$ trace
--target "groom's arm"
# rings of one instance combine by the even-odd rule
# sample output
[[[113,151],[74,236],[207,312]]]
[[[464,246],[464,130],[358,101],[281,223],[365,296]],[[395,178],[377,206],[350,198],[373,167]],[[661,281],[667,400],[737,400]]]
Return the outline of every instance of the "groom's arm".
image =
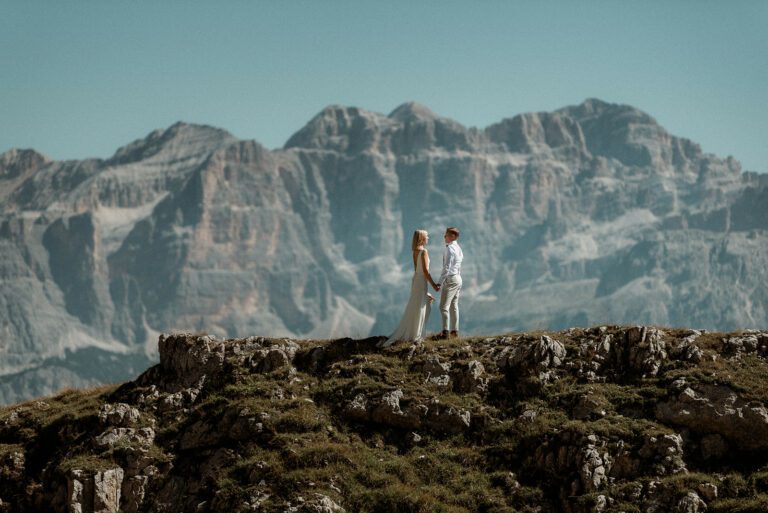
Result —
[[[441,274],[437,284],[442,285],[444,281],[447,277],[447,273],[450,268],[452,261],[453,257],[453,253],[450,246],[445,248],[445,253],[443,259],[443,265]]]

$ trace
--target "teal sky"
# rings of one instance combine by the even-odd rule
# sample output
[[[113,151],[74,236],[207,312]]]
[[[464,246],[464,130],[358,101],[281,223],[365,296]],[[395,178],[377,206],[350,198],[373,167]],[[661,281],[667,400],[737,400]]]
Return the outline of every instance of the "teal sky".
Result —
[[[592,97],[633,105],[649,113],[672,133],[698,141],[705,151],[738,158],[746,170],[768,171],[768,2],[764,1],[477,1],[237,1],[75,1],[4,0],[0,6],[0,153],[12,147],[33,148],[55,159],[109,157],[120,146],[179,120],[223,127],[242,139],[256,139],[269,148],[279,147],[325,105],[343,103],[387,114],[402,102],[417,101],[466,125],[481,127],[522,112],[551,110]]]

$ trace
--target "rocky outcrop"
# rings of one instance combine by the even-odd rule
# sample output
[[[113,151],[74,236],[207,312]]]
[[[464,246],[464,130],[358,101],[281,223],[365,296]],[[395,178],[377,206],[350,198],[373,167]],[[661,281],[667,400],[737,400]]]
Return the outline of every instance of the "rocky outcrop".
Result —
[[[514,379],[521,375],[534,375],[542,381],[548,381],[555,376],[550,370],[562,365],[566,355],[566,350],[562,343],[545,335],[535,340],[521,342],[502,349],[496,360],[496,365],[502,370],[508,371],[508,376]]]
[[[88,474],[80,470],[73,470],[69,477],[67,488],[68,511],[72,513],[118,513],[121,499],[122,484],[124,475],[123,469],[117,468]]]
[[[714,385],[699,385],[694,388],[682,385],[683,389],[671,400],[660,403],[656,409],[656,417],[662,422],[685,427],[695,433],[703,435],[718,435],[734,448],[743,451],[768,449],[768,409],[764,404],[743,400],[731,387]],[[719,442],[710,438],[704,453],[725,453],[724,449],[715,449],[711,446]]]
[[[263,338],[223,339],[204,334],[162,334],[158,341],[160,363],[124,385],[77,391],[0,409],[0,511],[18,513],[30,511],[159,513],[165,511],[316,511],[401,510],[409,508],[487,510],[491,504],[510,510],[577,513],[619,511],[715,511],[760,506],[765,487],[768,361],[761,349],[766,332],[713,333],[699,330],[610,325],[542,333],[397,344],[383,351],[376,347],[383,337],[326,341]]]
[[[353,399],[343,410],[345,418],[354,421],[366,421],[395,428],[412,430],[424,428],[439,433],[460,433],[470,428],[471,415],[469,411],[442,403],[436,397],[424,402],[411,401],[403,408],[400,403],[404,393],[399,389],[385,394],[374,401],[369,401],[364,395],[360,394]]]

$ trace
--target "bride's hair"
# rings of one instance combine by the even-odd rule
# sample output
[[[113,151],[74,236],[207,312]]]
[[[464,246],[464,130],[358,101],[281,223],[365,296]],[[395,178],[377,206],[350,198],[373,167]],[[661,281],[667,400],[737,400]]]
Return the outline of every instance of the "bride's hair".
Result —
[[[426,230],[421,229],[415,231],[413,235],[412,242],[412,250],[414,251],[420,246],[424,245],[426,241],[428,234]]]

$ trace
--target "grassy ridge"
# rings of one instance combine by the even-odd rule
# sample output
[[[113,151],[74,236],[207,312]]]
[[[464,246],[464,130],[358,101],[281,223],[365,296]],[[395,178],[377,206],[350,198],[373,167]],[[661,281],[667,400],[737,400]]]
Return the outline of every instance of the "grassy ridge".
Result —
[[[169,406],[162,401],[172,393],[146,380],[86,390],[68,390],[57,395],[0,409],[0,511],[31,511],[60,497],[72,468],[93,472],[119,467],[141,473],[153,466],[139,511],[160,511],[172,501],[177,511],[311,511],[319,497],[326,497],[349,512],[440,512],[645,511],[655,504],[659,511],[674,511],[692,492],[714,512],[755,512],[768,510],[768,456],[762,451],[740,452],[732,448],[717,457],[702,457],[700,435],[656,420],[655,406],[678,393],[671,383],[684,377],[688,386],[715,385],[734,389],[745,401],[764,406],[768,403],[768,363],[762,353],[729,354],[723,340],[740,334],[704,333],[695,340],[703,355],[698,361],[666,357],[656,375],[634,373],[616,366],[603,368],[595,379],[584,378],[584,343],[611,334],[620,335],[625,328],[611,326],[604,330],[582,329],[408,344],[377,351],[376,340],[297,341],[300,347],[292,363],[264,373],[228,360],[222,373],[207,381],[193,402]],[[410,427],[374,414],[363,418],[350,414],[349,403],[362,396],[375,409],[383,396],[400,391],[399,408],[405,413],[425,404],[472,414],[466,429],[441,429],[441,420]],[[102,449],[92,441],[106,428],[97,413],[103,403],[129,403],[141,412],[140,426],[153,426],[156,434],[151,447],[139,450],[126,441]],[[563,344],[568,356],[549,375],[498,368],[499,355],[506,348],[536,340],[544,334]],[[456,385],[471,362],[480,362],[484,368],[480,390],[469,391]],[[659,439],[682,435],[682,452],[669,457]],[[667,350],[689,334],[688,330],[662,330]],[[436,362],[450,365],[447,382],[424,370]],[[607,471],[603,480],[589,454],[591,447]],[[19,452],[25,456],[21,470],[9,462]]]

